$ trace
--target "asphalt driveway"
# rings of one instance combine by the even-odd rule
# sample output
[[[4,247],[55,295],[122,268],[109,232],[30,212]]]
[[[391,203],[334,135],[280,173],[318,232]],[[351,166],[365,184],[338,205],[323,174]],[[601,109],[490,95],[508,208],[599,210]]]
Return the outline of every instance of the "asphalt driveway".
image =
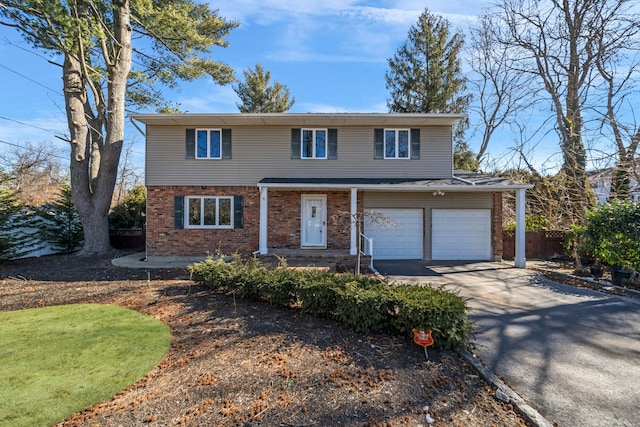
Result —
[[[504,263],[456,263],[438,264],[421,261],[376,261],[376,268],[392,280],[408,282],[427,282],[445,285],[468,299],[471,319],[476,323],[475,354],[494,372],[503,378],[528,403],[535,408],[548,420],[562,426],[640,426],[640,300],[607,295],[592,291],[559,284],[540,277],[533,271],[514,268]]]

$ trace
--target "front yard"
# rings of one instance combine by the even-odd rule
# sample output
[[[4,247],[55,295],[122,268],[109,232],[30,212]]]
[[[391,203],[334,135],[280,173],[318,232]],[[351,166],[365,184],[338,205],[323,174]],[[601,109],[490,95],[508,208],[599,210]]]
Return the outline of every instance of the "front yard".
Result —
[[[114,304],[148,314],[168,324],[173,335],[168,355],[142,380],[116,395],[61,422],[63,426],[174,425],[254,425],[314,426],[333,425],[407,426],[427,425],[425,408],[439,426],[520,426],[526,424],[512,407],[497,400],[493,389],[482,380],[470,365],[454,352],[430,350],[428,362],[421,347],[408,338],[385,335],[361,335],[344,328],[334,321],[315,318],[296,311],[205,290],[189,280],[187,270],[151,270],[128,270],[111,266],[108,258],[84,260],[68,256],[53,256],[37,259],[16,261],[0,265],[0,311],[64,304],[100,302]]]

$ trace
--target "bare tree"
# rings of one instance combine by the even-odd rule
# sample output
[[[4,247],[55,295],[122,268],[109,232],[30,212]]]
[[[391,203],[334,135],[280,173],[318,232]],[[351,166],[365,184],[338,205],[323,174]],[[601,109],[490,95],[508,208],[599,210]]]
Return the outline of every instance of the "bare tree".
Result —
[[[58,195],[60,184],[65,180],[60,163],[60,159],[51,144],[43,142],[36,144],[26,142],[21,148],[17,147],[4,153],[0,154],[0,161],[4,166],[5,171],[12,177],[10,184],[12,189],[16,191],[17,197],[22,205],[31,206],[39,206],[45,203],[52,202]]]
[[[505,38],[503,25],[498,18],[489,14],[480,16],[478,25],[470,29],[470,38],[469,59],[473,77],[468,82],[475,101],[471,103],[470,108],[481,120],[478,128],[482,133],[481,144],[476,156],[477,163],[482,162],[494,132],[501,127],[512,125],[517,118],[518,113],[525,108],[530,108],[535,95],[526,83],[528,76],[517,68],[512,52],[513,48],[497,41]]]
[[[132,158],[135,153],[133,151],[133,143],[132,143],[123,148],[122,160],[119,169],[118,178],[112,200],[112,206],[120,204],[127,195],[128,191],[139,185],[143,185],[144,170],[140,169],[135,163]]]
[[[635,158],[640,140],[640,124],[636,121],[634,107],[630,101],[629,97],[635,85],[640,68],[640,62],[637,52],[639,40],[640,25],[624,26],[625,36],[616,40],[605,50],[601,46],[608,42],[605,35],[601,33],[599,48],[607,53],[596,57],[596,66],[603,81],[602,86],[605,100],[597,110],[601,110],[602,118],[602,125],[610,129],[615,144],[617,155],[617,162],[612,179],[610,198],[626,199],[630,197],[630,186],[631,178],[636,172],[636,162]],[[640,17],[636,17],[635,22],[639,22]]]
[[[360,276],[361,266],[361,255],[363,251],[363,242],[365,222],[370,225],[384,228],[388,227],[393,228],[397,227],[397,223],[390,217],[380,212],[370,211],[362,211],[353,213],[346,211],[338,211],[332,217],[332,221],[344,230],[348,229],[354,224],[356,228],[357,238],[357,242],[356,267],[355,274]]]
[[[562,172],[572,193],[567,202],[572,223],[582,218],[585,210],[595,202],[586,174],[587,156],[583,135],[584,129],[584,113],[589,104],[590,95],[596,84],[598,59],[609,54],[616,46],[616,40],[623,38],[636,23],[628,20],[628,11],[635,1],[629,0],[502,0],[499,4],[499,17],[507,30],[499,39],[500,43],[510,48],[518,65],[513,69],[525,72],[541,85],[551,106],[563,158]]]

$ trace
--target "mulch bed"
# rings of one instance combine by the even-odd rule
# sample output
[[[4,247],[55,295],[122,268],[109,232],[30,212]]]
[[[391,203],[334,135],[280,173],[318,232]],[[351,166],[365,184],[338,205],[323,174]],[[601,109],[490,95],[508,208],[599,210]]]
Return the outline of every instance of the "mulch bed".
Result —
[[[166,358],[143,379],[117,395],[61,422],[58,426],[111,426],[134,425],[165,426],[427,426],[427,409],[436,426],[522,426],[526,424],[512,406],[495,399],[495,392],[464,359],[454,352],[430,349],[427,361],[422,349],[408,337],[357,334],[330,320],[314,318],[298,311],[212,292],[194,284],[183,269],[136,270],[113,267],[109,257],[85,259],[72,256],[51,256],[0,264],[0,310],[5,311],[59,304],[90,303],[116,304],[151,315],[167,323],[172,330],[172,343]]]
[[[604,274],[598,278],[588,276],[584,277],[576,275],[575,268],[573,262],[566,261],[562,262],[547,262],[539,264],[530,268],[541,273],[550,280],[580,288],[586,288],[612,295],[624,296],[632,298],[640,298],[640,284],[630,281],[625,281],[622,286],[614,286],[611,282],[611,275],[608,267],[603,268]]]

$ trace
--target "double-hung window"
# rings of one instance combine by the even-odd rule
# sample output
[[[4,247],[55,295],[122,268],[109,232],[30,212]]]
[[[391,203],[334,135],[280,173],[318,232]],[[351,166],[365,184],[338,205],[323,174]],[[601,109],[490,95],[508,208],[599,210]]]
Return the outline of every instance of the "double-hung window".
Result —
[[[406,159],[410,158],[410,150],[409,129],[385,129],[384,134],[384,159]]]
[[[185,226],[189,228],[233,228],[233,208],[232,197],[189,196],[184,198],[186,203],[185,216]]]
[[[222,129],[196,129],[196,158],[201,159],[222,159]]]
[[[301,158],[327,159],[327,129],[302,129]]]

